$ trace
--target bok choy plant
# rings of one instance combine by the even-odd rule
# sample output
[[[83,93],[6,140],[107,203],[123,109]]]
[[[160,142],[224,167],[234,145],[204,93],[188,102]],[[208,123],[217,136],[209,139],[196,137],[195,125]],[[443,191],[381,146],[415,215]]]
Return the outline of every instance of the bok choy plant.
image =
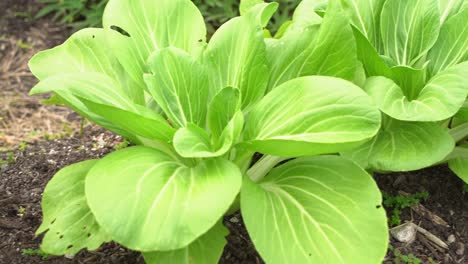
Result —
[[[468,9],[465,0],[416,0],[412,1],[402,0],[379,0],[371,1],[349,0],[340,0],[342,10],[346,12],[352,25],[357,47],[357,54],[364,67],[367,78],[363,88],[372,97],[383,114],[382,128],[374,139],[351,151],[344,151],[344,156],[350,157],[366,168],[378,171],[406,171],[419,169],[450,160],[450,167],[461,176],[462,166],[465,172],[464,181],[468,180],[466,168],[468,164],[467,150],[459,145],[454,152],[455,141],[463,140],[468,134],[467,125],[459,122],[460,127],[455,128],[454,118],[465,103],[468,92]],[[457,134],[455,138],[450,135]]]
[[[30,94],[53,93],[54,101],[66,105],[93,122],[125,137],[136,145],[110,154],[99,160],[84,161],[65,168],[58,172],[46,187],[43,198],[43,222],[37,233],[45,233],[41,250],[54,255],[75,254],[82,249],[95,250],[104,243],[114,241],[132,250],[142,252],[147,263],[217,263],[223,251],[228,230],[223,226],[223,216],[240,209],[248,231],[258,251],[267,263],[380,263],[386,252],[388,240],[386,218],[379,189],[369,174],[353,162],[336,154],[356,147],[373,138],[381,127],[381,115],[371,98],[356,84],[362,82],[352,30],[337,1],[331,1],[324,18],[313,14],[313,1],[303,1],[295,12],[293,20],[279,39],[264,39],[264,28],[278,5],[261,1],[242,1],[241,16],[228,20],[207,43],[204,20],[196,6],[190,0],[110,0],[104,12],[102,29],[85,29],[76,33],[62,45],[39,53],[30,60],[30,68],[40,81]],[[256,152],[264,155],[259,161],[252,160]]]

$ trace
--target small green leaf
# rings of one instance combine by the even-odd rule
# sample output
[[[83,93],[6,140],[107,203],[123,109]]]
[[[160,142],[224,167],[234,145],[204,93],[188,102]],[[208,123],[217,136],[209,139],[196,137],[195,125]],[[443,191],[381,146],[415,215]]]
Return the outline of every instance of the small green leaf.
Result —
[[[367,168],[379,171],[409,171],[416,170],[428,167],[444,159],[453,149],[455,144],[447,130],[434,123],[425,123],[399,122],[395,120],[391,120],[389,125],[382,129],[376,137],[371,141],[361,146],[354,150],[342,153],[344,156],[349,158],[360,164],[363,168]]]
[[[208,126],[211,132],[214,137],[218,138],[231,120],[236,112],[240,110],[240,96],[241,98],[240,92],[238,89],[230,87],[226,87],[219,92],[212,100],[209,106],[207,120]]]
[[[265,2],[262,0],[241,0],[239,10],[241,15],[245,15],[246,14],[255,6],[259,4],[261,4]]]
[[[384,77],[372,77],[367,80],[365,87],[366,92],[373,98],[380,109],[386,114],[398,120],[413,121],[440,121],[451,117],[456,114],[463,104],[468,93],[466,85],[468,81],[468,61],[454,66],[440,73],[432,78],[420,91],[414,100],[410,100],[401,87],[391,80]]]
[[[177,250],[186,247],[214,226],[228,209],[239,192],[242,176],[238,168],[232,163],[224,159],[205,159],[190,167],[158,150],[144,147],[132,147],[112,153],[98,162],[88,174],[86,181],[86,195],[89,205],[97,220],[113,238],[117,242],[130,249],[144,252]]]
[[[46,232],[42,242],[41,249],[45,252],[56,255],[73,254],[78,253],[81,249],[96,250],[102,244],[111,240],[109,236],[105,233],[96,221],[87,203],[85,195],[85,179],[88,172],[96,163],[96,160],[90,160],[72,165],[60,170],[48,184],[44,192],[42,200],[43,221],[36,234]]]
[[[151,252],[143,253],[143,255],[147,264],[173,263],[182,264],[218,264],[227,240],[225,238],[230,232],[225,228],[221,222],[218,222],[213,228],[186,247],[185,248],[173,251],[159,252]]]
[[[438,0],[416,0],[412,1],[392,0],[387,0],[383,7],[381,17],[381,34],[383,41],[384,54],[394,60],[399,65],[413,67],[427,52],[434,44],[438,38],[440,23]]]
[[[382,199],[379,189],[371,176],[352,162],[336,156],[315,156],[291,161],[274,169],[260,182],[256,184],[247,179],[243,183],[241,194],[241,208],[246,226],[256,248],[265,261],[272,264],[297,263],[319,263],[368,264],[381,263],[387,250],[388,238],[388,230],[385,212],[381,205]]]
[[[295,79],[285,83],[271,92],[260,102],[254,108],[248,117],[243,139],[249,143],[250,148],[265,154],[280,156],[291,156],[312,155],[338,152],[342,150],[354,147],[373,137],[380,128],[380,112],[376,109],[371,100],[362,89],[347,81],[333,77],[317,76],[310,76]]]

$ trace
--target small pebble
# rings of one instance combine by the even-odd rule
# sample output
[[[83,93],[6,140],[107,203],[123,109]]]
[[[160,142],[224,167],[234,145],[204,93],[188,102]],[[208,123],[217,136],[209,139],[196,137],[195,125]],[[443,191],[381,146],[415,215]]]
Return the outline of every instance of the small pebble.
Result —
[[[454,235],[452,234],[450,235],[449,236],[447,240],[447,243],[450,244],[454,242],[455,242],[456,239]]]
[[[58,163],[56,161],[52,160],[47,160],[47,163],[51,165],[55,165]]]
[[[414,241],[415,240],[417,231],[412,223],[408,223],[395,227],[390,230],[391,235],[397,240],[400,242],[406,243],[410,243]]]
[[[461,256],[464,255],[465,250],[465,246],[464,244],[459,242],[458,245],[456,252],[456,254]]]
[[[56,152],[53,148],[51,151],[50,149],[49,155],[53,155],[57,154],[57,150]]]
[[[233,223],[239,223],[239,219],[236,217],[232,217],[229,221]]]

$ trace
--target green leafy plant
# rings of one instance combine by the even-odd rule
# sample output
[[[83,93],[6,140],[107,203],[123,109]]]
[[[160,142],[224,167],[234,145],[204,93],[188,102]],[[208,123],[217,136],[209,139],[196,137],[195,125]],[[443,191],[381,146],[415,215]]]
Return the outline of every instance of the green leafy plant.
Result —
[[[467,124],[458,122],[455,128],[454,118],[464,114],[466,105],[465,101],[468,91],[468,9],[465,1],[425,0],[406,1],[402,0],[379,0],[373,1],[341,0],[341,7],[347,14],[352,25],[357,46],[357,53],[365,74],[364,90],[373,98],[383,115],[382,129],[374,139],[354,150],[341,153],[368,169],[382,172],[415,170],[449,161],[450,167],[463,179],[467,181],[468,153],[465,147],[460,146],[468,134]],[[449,131],[449,127],[458,131]],[[458,137],[451,137],[456,132]]]
[[[399,195],[393,196],[387,193],[383,193],[383,204],[387,210],[391,210],[392,213],[389,217],[389,222],[390,226],[395,226],[401,224],[401,218],[400,220],[401,213],[403,209],[408,208],[421,202],[421,200],[425,200],[429,197],[429,193],[425,192],[420,192],[412,195],[407,196],[403,195]]]
[[[259,1],[241,1],[241,15],[224,23],[207,43],[204,19],[196,7],[190,0],[110,0],[105,10],[102,29],[85,29],[76,33],[62,45],[35,55],[30,62],[30,68],[40,81],[30,94],[53,92],[55,101],[63,103],[93,122],[121,135],[137,146],[118,150],[99,160],[84,161],[61,169],[48,184],[43,195],[43,222],[37,233],[45,233],[41,249],[53,255],[74,254],[82,249],[95,250],[102,244],[112,240],[130,249],[142,252],[147,263],[217,263],[223,251],[228,230],[222,224],[223,216],[240,209],[248,231],[256,248],[267,263],[380,263],[385,255],[388,241],[388,229],[380,192],[372,177],[356,164],[335,154],[360,145],[375,136],[380,127],[381,115],[369,96],[357,84],[358,62],[351,27],[337,2],[331,2],[324,17],[303,13],[311,8],[311,1],[302,1],[282,38],[264,39],[264,29],[278,4]],[[254,153],[262,153],[263,157],[252,165]]]
[[[44,252],[40,249],[24,249],[21,251],[22,255],[34,256],[38,256],[39,257],[43,260],[47,260],[49,258],[49,254],[48,254]]]

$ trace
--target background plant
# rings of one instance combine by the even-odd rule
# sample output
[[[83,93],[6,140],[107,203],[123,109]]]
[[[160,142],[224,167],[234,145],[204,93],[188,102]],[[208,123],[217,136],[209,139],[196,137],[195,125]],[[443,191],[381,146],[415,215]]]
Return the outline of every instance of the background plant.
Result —
[[[52,15],[54,20],[70,24],[77,29],[89,27],[100,27],[102,24],[102,15],[108,0],[38,0],[45,5],[36,15],[36,19],[48,15]],[[212,33],[224,23],[231,18],[239,15],[239,0],[193,0],[202,13],[207,23],[208,31]],[[280,5],[279,10],[273,17],[269,25],[269,29],[273,32],[277,31],[281,25],[290,19],[293,12],[301,0],[281,0],[277,1]]]
[[[371,175],[354,163],[335,154],[356,147],[373,138],[380,128],[381,115],[369,96],[356,84],[361,82],[352,30],[337,1],[331,1],[324,18],[311,12],[313,1],[303,1],[295,11],[292,19],[277,38],[264,39],[264,28],[279,5],[256,0],[240,2],[240,15],[224,23],[207,42],[205,23],[198,9],[189,0],[111,0],[105,10],[102,29],[93,28],[79,31],[58,47],[39,53],[30,60],[30,68],[39,81],[30,94],[54,93],[54,102],[65,104],[93,122],[121,135],[137,146],[118,150],[99,160],[84,161],[61,169],[48,184],[43,195],[43,222],[37,233],[45,233],[41,248],[44,252],[56,255],[77,253],[81,249],[95,250],[102,244],[112,240],[130,249],[142,252],[147,263],[218,263],[228,230],[221,224],[224,214],[240,209],[248,231],[258,251],[267,263],[380,263],[387,251],[388,229],[380,192]],[[262,153],[263,157],[251,166],[254,153]]]

